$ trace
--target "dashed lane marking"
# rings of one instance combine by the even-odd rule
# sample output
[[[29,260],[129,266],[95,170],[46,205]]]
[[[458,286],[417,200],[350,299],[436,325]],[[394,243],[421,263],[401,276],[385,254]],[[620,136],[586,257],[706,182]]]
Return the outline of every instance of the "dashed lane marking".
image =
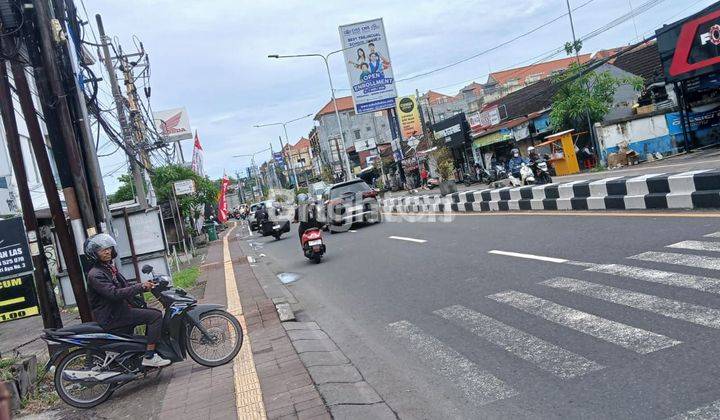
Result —
[[[417,243],[425,243],[428,241],[427,240],[412,238],[408,237],[394,236],[390,236],[387,238],[392,239],[393,239],[405,241]]]
[[[549,257],[530,254],[521,253],[505,251],[497,250],[492,250],[487,253],[498,255],[521,258],[526,259],[538,260],[547,262],[558,263],[568,263],[569,260],[560,258]]]

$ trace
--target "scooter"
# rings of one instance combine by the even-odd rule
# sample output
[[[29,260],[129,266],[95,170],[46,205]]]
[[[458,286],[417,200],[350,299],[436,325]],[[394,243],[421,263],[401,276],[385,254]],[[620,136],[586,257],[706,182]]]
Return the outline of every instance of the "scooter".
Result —
[[[538,184],[548,184],[552,183],[552,179],[549,173],[549,168],[547,162],[542,160],[540,160],[533,163],[534,169],[533,167],[537,185]]]
[[[282,234],[290,231],[290,222],[286,220],[275,221],[267,219],[262,222],[260,229],[263,236],[274,236],[276,240],[280,239]]]
[[[536,182],[535,176],[532,170],[529,165],[523,163],[520,169],[520,173],[521,185],[534,185]]]
[[[303,234],[301,240],[301,244],[305,257],[309,259],[317,264],[320,263],[322,257],[326,250],[326,247],[323,240],[321,228],[309,228]]]
[[[42,338],[46,341],[58,346],[46,366],[46,372],[55,365],[54,383],[56,391],[64,402],[76,408],[91,408],[107,400],[115,390],[128,383],[140,378],[157,369],[141,365],[147,343],[145,336],[134,335],[129,331],[123,333],[106,331],[96,323],[90,322],[59,329],[45,329]],[[174,363],[183,361],[188,353],[195,362],[204,366],[215,367],[229,363],[239,352],[243,342],[243,330],[237,319],[218,304],[198,304],[195,298],[182,289],[172,287],[170,277],[154,274],[152,282],[156,285],[151,291],[165,309],[161,338],[155,350],[164,358]],[[152,274],[153,268],[146,264],[141,271],[146,274]]]

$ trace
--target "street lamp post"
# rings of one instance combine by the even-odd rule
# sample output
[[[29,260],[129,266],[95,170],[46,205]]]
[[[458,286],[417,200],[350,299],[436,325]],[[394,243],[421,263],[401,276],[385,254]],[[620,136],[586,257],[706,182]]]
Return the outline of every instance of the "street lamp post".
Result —
[[[255,181],[255,187],[259,184],[256,171],[255,170],[255,156],[258,154],[271,150],[270,146],[269,148],[263,149],[259,151],[255,152],[251,154],[246,154],[234,155],[233,157],[239,158],[242,157],[250,157],[251,159],[251,173],[253,174],[253,178]],[[253,195],[253,199],[255,199],[255,194],[254,187],[253,185],[252,191]],[[261,192],[261,196],[262,198],[262,194]]]
[[[323,59],[328,77],[334,111],[337,121],[341,139],[343,143],[343,149],[341,159],[344,161],[345,171],[347,175],[347,180],[353,179],[353,175],[350,166],[349,158],[345,147],[345,136],[343,132],[342,125],[335,95],[335,89],[334,88],[328,61],[329,57],[333,54],[344,51],[346,49],[342,49],[333,51],[325,55],[319,54],[318,53],[312,54],[283,55],[273,54],[268,56],[268,58],[276,58],[274,59],[289,58],[316,57]]]
[[[312,116],[312,114],[308,114],[301,117],[296,118],[288,121],[264,124],[258,124],[253,127],[258,128],[272,126],[281,125],[283,128],[285,136],[285,143],[289,146],[289,140],[286,126],[290,123],[295,122],[308,117]],[[290,157],[288,152],[288,160],[287,164],[291,167],[293,175],[295,187],[295,191],[297,192],[299,188],[298,184],[298,180],[294,166],[292,164]],[[281,140],[281,154],[285,148]]]

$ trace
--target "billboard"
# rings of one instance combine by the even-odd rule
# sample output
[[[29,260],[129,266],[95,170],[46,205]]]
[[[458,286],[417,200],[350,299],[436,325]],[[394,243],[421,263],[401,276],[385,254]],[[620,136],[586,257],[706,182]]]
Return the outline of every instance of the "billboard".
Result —
[[[340,26],[339,30],[347,72],[355,106],[355,110],[358,114],[391,108],[395,108],[395,99],[397,95],[382,18],[373,20]]]
[[[417,103],[417,98],[413,95],[402,97],[397,100],[397,115],[400,125],[402,138],[408,140],[412,137],[420,137],[423,133],[419,110]]]
[[[186,108],[175,108],[167,110],[153,112],[153,117],[156,127],[158,127],[164,140],[170,142],[184,140],[193,138],[193,137]]]
[[[669,25],[664,26],[656,31],[658,42],[658,47],[665,75],[666,81],[671,82],[683,80],[708,73],[720,71],[720,3],[716,3],[692,16]]]
[[[472,131],[477,132],[488,128],[501,122],[498,105],[485,109],[485,110],[481,112],[477,112],[473,113],[468,116],[468,122]]]

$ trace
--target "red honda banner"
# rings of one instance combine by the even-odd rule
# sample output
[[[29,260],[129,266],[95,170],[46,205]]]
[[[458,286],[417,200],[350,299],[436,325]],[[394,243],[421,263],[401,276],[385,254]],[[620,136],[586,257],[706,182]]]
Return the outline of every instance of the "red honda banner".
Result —
[[[227,188],[230,183],[229,179],[225,174],[222,180],[222,182],[219,196],[218,207],[218,221],[221,223],[225,223],[228,218],[228,212],[226,194]]]

